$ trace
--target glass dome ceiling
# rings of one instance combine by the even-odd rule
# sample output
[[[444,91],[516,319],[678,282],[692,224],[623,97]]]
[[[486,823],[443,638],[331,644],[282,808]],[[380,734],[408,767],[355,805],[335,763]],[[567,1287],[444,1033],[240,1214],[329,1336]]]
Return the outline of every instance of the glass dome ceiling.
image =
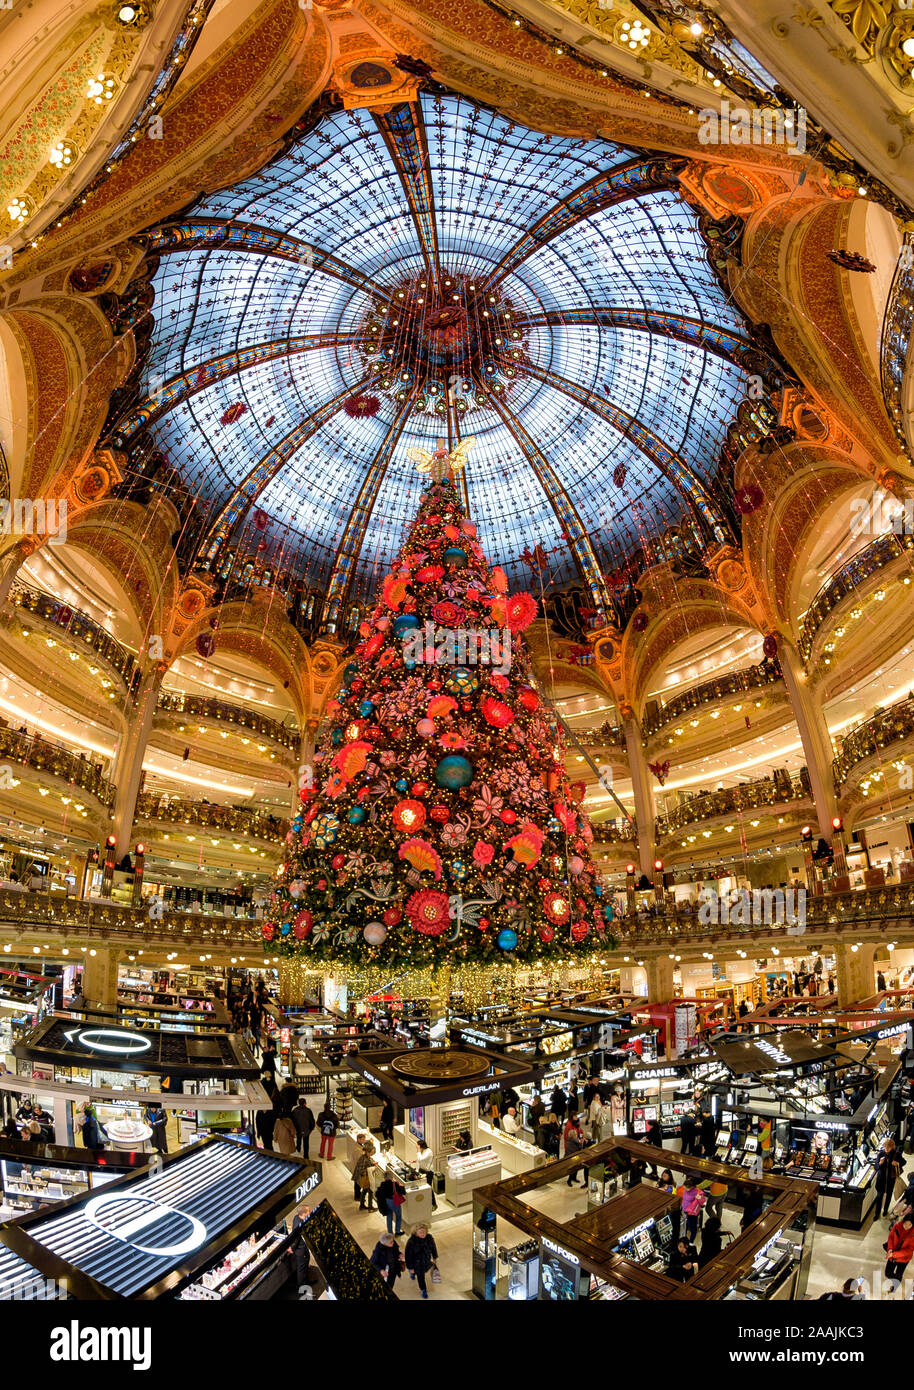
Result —
[[[149,251],[161,258],[153,277],[155,322],[138,401],[117,423],[114,440],[127,448],[144,435],[164,456],[195,504],[192,525],[205,556],[256,540],[259,552],[341,602],[365,599],[398,550],[423,486],[406,450],[474,437],[465,477],[465,499],[489,558],[503,563],[514,583],[530,583],[523,554],[542,544],[554,584],[585,583],[599,609],[622,566],[668,527],[687,523],[696,537],[723,539],[726,523],[715,480],[719,451],[747,387],[747,327],[715,279],[694,212],[676,190],[676,164],[602,141],[580,142],[539,134],[457,96],[428,94],[381,117],[359,110],[324,113],[261,173],[197,202],[188,216],[147,232]]]

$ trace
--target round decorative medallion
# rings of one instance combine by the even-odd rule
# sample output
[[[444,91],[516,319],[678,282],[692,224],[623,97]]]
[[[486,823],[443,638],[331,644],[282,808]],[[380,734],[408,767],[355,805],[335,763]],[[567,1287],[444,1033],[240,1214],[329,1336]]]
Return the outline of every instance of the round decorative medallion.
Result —
[[[422,1081],[441,1084],[469,1080],[486,1074],[490,1068],[488,1060],[471,1053],[449,1048],[415,1050],[406,1052],[395,1058],[391,1064],[393,1070],[399,1075],[413,1081]]]

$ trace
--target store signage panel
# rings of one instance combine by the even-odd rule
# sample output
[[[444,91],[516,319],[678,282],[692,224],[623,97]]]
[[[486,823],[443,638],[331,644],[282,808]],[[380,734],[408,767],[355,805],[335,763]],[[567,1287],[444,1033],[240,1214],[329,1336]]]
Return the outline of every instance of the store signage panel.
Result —
[[[78,1200],[60,1212],[41,1212],[23,1221],[19,1228],[38,1250],[49,1251],[71,1265],[75,1272],[96,1281],[120,1298],[132,1298],[183,1266],[186,1270],[188,1258],[214,1244],[224,1232],[246,1219],[290,1208],[302,1198],[292,1194],[307,1188],[317,1171],[302,1179],[302,1165],[222,1138],[206,1140],[167,1161],[163,1168],[146,1171],[124,1181],[115,1191],[107,1189]],[[120,1246],[130,1256],[111,1258]]]
[[[834,1045],[819,1042],[803,1032],[794,1031],[778,1035],[776,1043],[757,1036],[745,1041],[711,1042],[712,1052],[736,1075],[773,1071],[792,1068],[805,1068],[828,1061],[837,1055]]]
[[[121,1029],[95,1027],[91,1028],[75,1028],[62,1034],[66,1040],[89,1051],[107,1054],[116,1054],[124,1057],[139,1056],[148,1053],[152,1047],[151,1039],[144,1037],[138,1033]]]

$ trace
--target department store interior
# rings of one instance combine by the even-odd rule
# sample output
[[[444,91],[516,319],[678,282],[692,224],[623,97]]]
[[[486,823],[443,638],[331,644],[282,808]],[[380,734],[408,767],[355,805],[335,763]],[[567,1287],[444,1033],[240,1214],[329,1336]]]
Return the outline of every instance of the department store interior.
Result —
[[[914,11],[820,0],[786,19],[770,0],[164,0],[89,5],[38,0],[0,10],[7,122],[0,124],[0,1055],[0,1298],[24,1301],[777,1301],[914,1299],[905,1268],[914,1253],[914,385],[910,337],[914,314]]]

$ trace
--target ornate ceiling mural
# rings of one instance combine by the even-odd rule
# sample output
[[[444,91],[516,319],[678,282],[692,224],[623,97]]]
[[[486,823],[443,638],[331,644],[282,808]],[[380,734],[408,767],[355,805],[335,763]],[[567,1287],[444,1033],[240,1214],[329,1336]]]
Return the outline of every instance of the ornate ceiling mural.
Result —
[[[760,354],[712,268],[697,214],[677,188],[680,163],[601,141],[578,142],[534,132],[464,99],[439,91],[375,116],[367,110],[323,111],[262,173],[195,203],[184,220],[150,229],[154,330],[136,388],[108,431],[113,442],[147,470],[150,462],[194,503],[191,528],[204,558],[245,540],[335,598],[363,599],[392,559],[423,487],[407,451],[433,448],[438,437],[475,439],[465,478],[466,499],[487,546],[519,581],[528,545],[543,545],[555,584],[586,584],[598,609],[626,564],[658,558],[658,539],[677,527],[684,546],[727,540],[734,512],[718,459]]]

